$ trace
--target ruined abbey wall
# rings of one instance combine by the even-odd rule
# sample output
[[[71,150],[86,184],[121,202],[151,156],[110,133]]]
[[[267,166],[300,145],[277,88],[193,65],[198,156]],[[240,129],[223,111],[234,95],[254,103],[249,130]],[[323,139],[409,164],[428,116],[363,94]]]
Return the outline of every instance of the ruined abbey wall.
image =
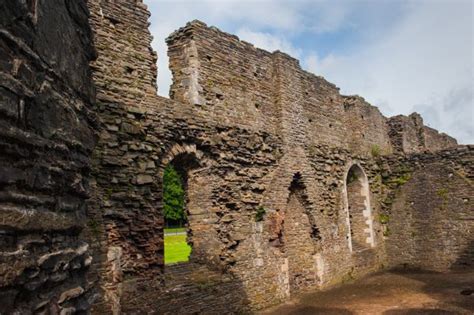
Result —
[[[156,95],[156,54],[151,50],[147,8],[140,0],[87,0],[88,12],[83,2],[50,3],[29,7],[9,3],[0,14],[2,25],[0,48],[2,67],[0,118],[8,128],[2,128],[1,205],[12,222],[2,225],[1,270],[0,298],[11,301],[8,309],[31,310],[52,307],[87,309],[92,302],[92,313],[194,313],[217,314],[254,310],[284,301],[299,291],[328,287],[386,267],[406,265],[442,270],[471,260],[472,224],[469,217],[472,170],[472,147],[452,148],[442,154],[428,153],[457,146],[455,140],[423,125],[420,115],[386,117],[359,96],[342,96],[336,86],[300,68],[298,61],[281,52],[270,53],[195,20],[167,38],[173,82],[169,99]],[[186,176],[188,239],[193,246],[190,263],[164,266],[163,251],[162,175],[169,162]],[[425,187],[436,194],[448,177],[449,192],[433,199],[434,220],[424,220]],[[444,259],[430,265],[429,255],[447,253]],[[31,296],[30,281],[34,290],[48,290],[48,295]],[[11,268],[12,262],[27,261],[28,265]],[[26,222],[25,214],[42,215]],[[454,228],[452,234],[443,232],[448,224]],[[35,74],[35,81],[23,77],[27,73]],[[459,208],[459,216],[453,220],[451,214]],[[89,26],[93,31],[94,54]],[[43,46],[50,42],[68,44]],[[60,34],[50,29],[64,29]]]
[[[88,310],[93,302],[96,291],[93,283],[88,281],[87,274],[92,260],[89,245],[80,235],[87,222],[85,200],[90,196],[90,160],[95,144],[94,86],[91,79],[89,61],[95,57],[88,19],[88,11],[84,1],[2,1],[0,5],[0,225],[0,313],[5,314],[57,313],[61,312],[66,314]]]
[[[473,241],[474,237],[473,210],[473,190],[472,179],[474,175],[473,147],[458,147],[457,149],[445,150],[430,154],[416,154],[406,156],[402,159],[388,158],[386,166],[387,173],[384,181],[388,187],[393,188],[384,201],[391,206],[387,211],[387,223],[386,238],[388,261],[391,266],[400,267],[418,268],[439,271],[462,269],[473,269],[474,253]]]

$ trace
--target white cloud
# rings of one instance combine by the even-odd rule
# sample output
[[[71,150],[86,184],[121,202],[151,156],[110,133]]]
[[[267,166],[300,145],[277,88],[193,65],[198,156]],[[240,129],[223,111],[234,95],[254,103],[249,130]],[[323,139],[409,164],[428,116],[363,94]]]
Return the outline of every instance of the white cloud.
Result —
[[[251,43],[255,46],[259,48],[264,49],[271,52],[279,50],[288,54],[293,57],[297,58],[301,57],[302,50],[294,47],[289,41],[283,38],[278,37],[269,33],[252,31],[246,28],[242,28],[237,31],[236,35],[241,39]]]
[[[463,143],[474,143],[473,131],[474,125],[473,112],[473,41],[472,12],[467,2],[455,4],[444,2],[418,2],[409,6],[408,14],[379,40],[366,44],[360,49],[343,55],[320,58],[315,54],[308,55],[303,63],[309,70],[323,76],[340,86],[343,93],[361,95],[388,115],[399,114],[407,114],[418,109],[426,114],[425,121],[433,127],[457,137]]]

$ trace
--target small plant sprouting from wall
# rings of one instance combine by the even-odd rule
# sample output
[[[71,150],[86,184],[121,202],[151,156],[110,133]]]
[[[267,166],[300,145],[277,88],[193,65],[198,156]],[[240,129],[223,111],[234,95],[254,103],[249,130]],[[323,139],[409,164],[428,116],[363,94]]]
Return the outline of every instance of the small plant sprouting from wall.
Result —
[[[371,151],[371,155],[375,158],[379,157],[381,154],[381,149],[379,145],[375,144],[373,146],[372,144]]]
[[[392,180],[392,183],[396,184],[397,186],[401,186],[405,184],[411,178],[411,174],[410,173],[406,173]]]
[[[263,219],[266,213],[266,209],[262,206],[259,206],[257,209],[255,216],[256,223],[257,222],[263,221]]]
[[[388,214],[381,213],[379,216],[379,221],[382,225],[383,235],[384,237],[388,237],[391,233],[389,232],[391,232],[388,226],[388,224],[390,220],[390,218]]]
[[[437,190],[436,194],[443,199],[446,200],[448,196],[448,190],[445,188],[441,188]]]
[[[379,222],[382,224],[388,224],[390,220],[390,219],[389,215],[385,214],[384,215],[383,213],[379,215]]]

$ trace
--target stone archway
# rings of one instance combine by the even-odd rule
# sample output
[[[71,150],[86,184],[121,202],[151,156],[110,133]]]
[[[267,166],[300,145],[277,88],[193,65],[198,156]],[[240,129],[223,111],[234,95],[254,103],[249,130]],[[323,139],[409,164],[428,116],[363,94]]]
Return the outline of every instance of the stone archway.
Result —
[[[209,265],[216,265],[218,261],[217,254],[213,253],[220,246],[216,246],[217,240],[217,236],[212,224],[215,221],[212,214],[209,210],[211,206],[211,187],[208,182],[209,177],[207,172],[212,164],[212,160],[208,159],[203,152],[197,149],[195,145],[191,144],[174,144],[169,150],[167,155],[162,159],[160,167],[160,179],[163,179],[163,175],[165,168],[171,164],[180,175],[184,190],[185,201],[184,206],[187,217],[186,223],[187,243],[193,248],[189,257],[190,262]]]
[[[375,240],[374,236],[372,212],[370,204],[370,192],[368,179],[362,167],[357,163],[351,165],[346,174],[344,182],[345,188],[344,192],[345,196],[345,209],[347,214],[348,234],[348,241],[351,252],[356,252],[371,248],[375,246]]]

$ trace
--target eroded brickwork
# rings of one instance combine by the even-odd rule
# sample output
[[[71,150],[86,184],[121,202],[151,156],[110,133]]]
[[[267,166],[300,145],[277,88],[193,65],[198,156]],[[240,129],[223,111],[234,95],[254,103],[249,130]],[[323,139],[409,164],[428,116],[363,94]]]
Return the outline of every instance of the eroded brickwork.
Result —
[[[87,223],[85,201],[90,195],[90,157],[96,141],[93,107],[95,95],[88,62],[96,56],[92,44],[92,35],[88,21],[88,11],[85,1],[1,1],[0,6],[0,234],[0,314],[71,314],[75,312],[86,312],[94,301],[96,292],[93,282],[89,282],[86,275],[92,260],[90,246],[81,233]]]
[[[74,215],[73,228],[60,228],[57,240],[31,255],[32,262],[67,247],[75,264],[66,264],[72,270],[60,284],[75,288],[60,305],[88,309],[94,291],[98,293],[91,311],[97,314],[115,313],[214,314],[248,312],[278,303],[303,290],[324,288],[390,266],[405,264],[440,270],[466,264],[472,257],[472,225],[469,213],[472,172],[472,147],[454,149],[456,141],[423,125],[420,115],[385,117],[361,97],[340,95],[337,86],[301,69],[297,60],[281,52],[269,53],[195,20],[167,38],[173,81],[170,99],[156,96],[156,56],[150,46],[151,38],[148,28],[149,13],[141,0],[89,0],[90,23],[98,56],[91,64],[93,85],[88,75],[87,64],[92,55],[86,9],[82,2],[66,2],[71,20],[62,20],[74,46],[52,50],[63,63],[56,63],[60,80],[47,81],[67,100],[64,113],[75,113],[76,121],[65,115],[48,121],[49,109],[62,116],[53,103],[40,103],[43,116],[37,120],[41,137],[55,140],[53,149],[69,148],[67,164],[61,152],[35,154],[35,161],[60,177],[19,177],[7,166],[2,173],[2,212],[12,205],[41,207],[40,200],[49,193],[58,206],[49,205],[59,213],[63,199],[78,206],[63,216]],[[170,162],[186,177],[188,239],[194,248],[188,264],[163,266],[162,175]],[[16,59],[26,52],[8,36],[20,38],[35,31],[15,33],[6,29],[0,47],[10,59],[1,66],[4,83],[1,120],[26,132],[20,99],[41,98],[45,82],[33,91],[15,88],[27,83],[13,77],[25,73]],[[32,223],[21,229],[6,227],[1,247],[5,257],[15,257],[20,235],[36,235],[38,230],[54,240],[57,232]],[[26,295],[25,280],[15,280],[1,287],[2,296],[19,295],[9,307],[32,308],[36,300]],[[44,139],[36,138],[27,144],[8,134],[0,140],[7,151],[28,154]],[[42,186],[28,190],[33,198],[10,201],[9,192],[21,193],[24,181]],[[424,220],[424,204],[416,200],[434,195],[431,211],[436,220]],[[35,15],[19,3],[28,27],[34,27]],[[31,160],[17,159],[28,174],[37,174]],[[52,2],[39,11],[53,14],[63,6]],[[436,194],[445,177],[450,179],[449,192]],[[447,253],[437,264],[428,263],[429,255]],[[13,19],[18,10],[8,4],[5,17]],[[72,184],[87,191],[77,195],[66,188]],[[47,220],[55,227],[64,224],[56,215]],[[49,52],[29,44],[45,60]],[[14,160],[10,152],[2,158],[6,166]],[[78,54],[73,61],[62,53],[71,50]],[[97,88],[97,100],[92,114],[93,87]],[[13,268],[3,264],[3,274],[11,276]],[[50,267],[52,278],[64,264]],[[462,210],[454,220],[450,215],[457,206]],[[99,136],[94,148],[92,126]],[[445,225],[453,226],[454,232],[442,232]],[[43,189],[56,180],[60,187]],[[449,153],[428,153],[452,147]],[[36,279],[36,272],[18,278]],[[41,74],[43,70],[30,68],[30,73]],[[12,128],[1,128],[2,133],[14,132]],[[349,172],[356,167],[355,178]],[[63,291],[53,288],[50,294]]]
[[[388,217],[386,239],[389,262],[392,266],[418,268],[440,271],[445,271],[451,269],[472,269],[474,261],[473,185],[472,180],[474,176],[473,164],[474,160],[472,145],[430,154],[419,154],[409,155],[401,159],[388,159],[384,182],[395,190],[384,201],[390,205],[387,211]]]

